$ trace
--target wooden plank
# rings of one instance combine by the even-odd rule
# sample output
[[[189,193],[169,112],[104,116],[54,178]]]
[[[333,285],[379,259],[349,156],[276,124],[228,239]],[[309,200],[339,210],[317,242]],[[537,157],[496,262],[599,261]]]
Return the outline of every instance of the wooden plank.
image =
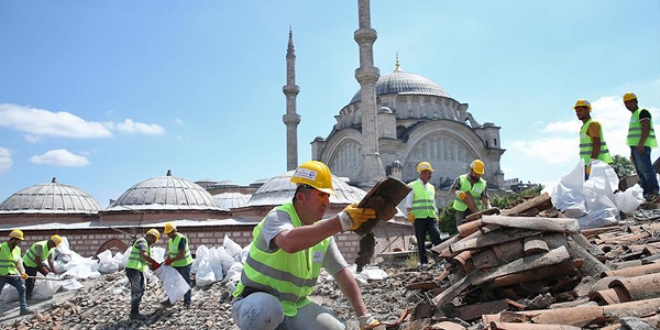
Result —
[[[490,224],[513,228],[543,231],[561,232],[568,233],[577,233],[580,229],[578,222],[574,219],[559,219],[531,217],[517,217],[495,216],[485,216],[480,220],[485,224]]]
[[[469,215],[465,218],[465,222],[469,222],[480,219],[483,215],[486,215],[499,214],[500,212],[499,208],[495,207],[491,208],[474,213],[473,213]]]
[[[523,238],[533,236],[539,234],[539,232],[533,230],[511,229],[507,230],[502,229],[491,232],[487,235],[475,238],[467,238],[449,245],[452,253],[455,253],[467,250],[471,250],[483,248]]]
[[[494,280],[493,287],[502,287],[527,282],[535,281],[545,279],[556,278],[564,276],[575,276],[579,271],[569,262],[564,262],[546,267],[524,271],[499,277]]]
[[[492,281],[499,277],[539,268],[555,265],[571,259],[566,247],[560,247],[550,251],[548,253],[524,257],[507,264],[501,266],[471,280],[473,285],[477,285]]]
[[[551,208],[552,206],[551,198],[549,194],[543,192],[543,194],[534,198],[517,205],[510,209],[501,210],[500,215],[505,216],[514,216],[518,214],[526,211],[530,209],[535,208],[541,211]]]

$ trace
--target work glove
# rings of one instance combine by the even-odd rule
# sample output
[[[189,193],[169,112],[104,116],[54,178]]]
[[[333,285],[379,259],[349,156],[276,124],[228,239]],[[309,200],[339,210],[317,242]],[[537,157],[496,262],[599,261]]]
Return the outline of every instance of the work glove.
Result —
[[[156,262],[155,262],[153,263],[152,264],[152,270],[155,271],[162,265]]]
[[[415,221],[415,218],[412,212],[413,211],[409,211],[407,214],[407,220],[412,223],[413,222]]]
[[[376,326],[380,325],[380,322],[370,314],[365,314],[365,315],[358,317],[358,318],[360,325],[360,329],[363,330],[367,329],[371,329]]]
[[[345,208],[345,209],[338,214],[338,217],[340,221],[342,232],[350,230],[352,231],[356,230],[366,221],[371,219],[375,219],[376,215],[375,210],[367,208],[358,208],[357,203],[353,203]]]
[[[43,275],[46,276],[50,273],[49,272],[47,268],[46,270],[44,267],[43,271]]]
[[[29,277],[30,276],[26,273],[21,273],[20,275],[22,279],[27,280]]]
[[[173,261],[171,259],[167,258],[164,263],[166,264],[164,265],[168,265],[168,266],[172,264]]]
[[[455,193],[455,194],[459,199],[464,200],[466,197],[466,193],[462,191],[458,191],[458,189]]]

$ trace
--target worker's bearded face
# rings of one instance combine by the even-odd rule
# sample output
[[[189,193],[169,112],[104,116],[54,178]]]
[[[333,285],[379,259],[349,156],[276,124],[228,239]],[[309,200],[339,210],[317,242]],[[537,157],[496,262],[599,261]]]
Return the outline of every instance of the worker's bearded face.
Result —
[[[589,115],[589,111],[587,107],[580,106],[575,108],[576,115],[579,120],[585,120]]]

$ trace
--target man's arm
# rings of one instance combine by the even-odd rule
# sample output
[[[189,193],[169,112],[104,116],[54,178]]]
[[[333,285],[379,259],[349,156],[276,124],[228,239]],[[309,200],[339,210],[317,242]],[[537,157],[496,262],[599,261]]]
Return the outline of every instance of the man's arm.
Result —
[[[156,264],[159,262],[157,262],[146,253],[146,251],[142,250],[140,250],[140,255],[141,255],[143,259],[152,264]]]
[[[650,125],[650,118],[643,118],[645,119],[640,118],[641,130],[642,130],[641,135],[639,142],[637,146],[637,151],[638,153],[642,153],[644,152],[644,148],[645,142],[648,137],[650,133],[651,128]]]
[[[51,254],[48,259],[49,266],[52,273],[57,274],[57,270],[55,269],[54,260],[52,254]]]
[[[600,137],[601,135],[601,125],[597,122],[592,122],[587,130],[587,135],[591,138],[592,142],[592,150],[591,159],[597,159],[600,153],[601,147],[602,142]]]
[[[278,247],[288,253],[295,253],[309,248],[317,244],[327,238],[337,233],[341,232],[341,225],[338,216],[335,216],[331,218],[322,220],[314,224],[285,230],[276,235],[273,240]]]
[[[367,309],[364,302],[360,289],[354,277],[351,273],[349,269],[346,267],[333,276],[334,277],[340,289],[344,295],[349,301],[353,307],[357,316],[362,316],[367,314]]]

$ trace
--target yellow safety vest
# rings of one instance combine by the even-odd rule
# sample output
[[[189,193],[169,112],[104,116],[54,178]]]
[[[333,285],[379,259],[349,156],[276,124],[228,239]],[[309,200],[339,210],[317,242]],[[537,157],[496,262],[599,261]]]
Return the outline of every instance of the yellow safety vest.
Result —
[[[478,209],[482,209],[482,203],[477,203],[479,198],[487,187],[486,181],[482,178],[472,186],[467,174],[459,176],[461,185],[459,191],[468,192],[472,195],[475,200],[475,204]],[[457,197],[455,197],[452,207],[458,211],[464,211],[468,208],[467,204]]]
[[[146,243],[147,247],[147,252],[146,250],[147,255],[151,256],[151,249],[148,242],[146,238],[142,237],[134,242],[127,262],[125,267],[128,268],[137,270],[141,272],[144,272],[147,265],[147,262],[142,256],[139,249],[137,247],[137,243],[143,241]]]
[[[31,247],[25,254],[23,258],[23,261],[26,266],[33,268],[40,266],[36,264],[37,248],[39,246],[43,247],[42,248],[42,252],[39,256],[42,262],[46,261],[49,257],[53,250],[48,248],[48,242],[46,239],[45,241],[35,242]]]
[[[408,184],[413,189],[412,212],[415,218],[415,219],[432,218],[437,219],[437,211],[434,202],[435,195],[436,193],[435,188],[431,183],[423,184],[420,180],[416,180]]]
[[[15,246],[13,250],[10,250],[8,242],[3,242],[0,246],[0,275],[14,275],[18,273],[16,266],[20,259],[21,254],[21,250],[19,246]]]
[[[171,266],[176,267],[184,267],[193,263],[193,259],[190,252],[189,245],[187,239],[183,234],[177,233],[174,239],[169,238],[168,243],[169,259],[174,259],[179,252],[179,245],[182,238],[186,238],[185,255],[184,259],[178,260],[172,263]]]

